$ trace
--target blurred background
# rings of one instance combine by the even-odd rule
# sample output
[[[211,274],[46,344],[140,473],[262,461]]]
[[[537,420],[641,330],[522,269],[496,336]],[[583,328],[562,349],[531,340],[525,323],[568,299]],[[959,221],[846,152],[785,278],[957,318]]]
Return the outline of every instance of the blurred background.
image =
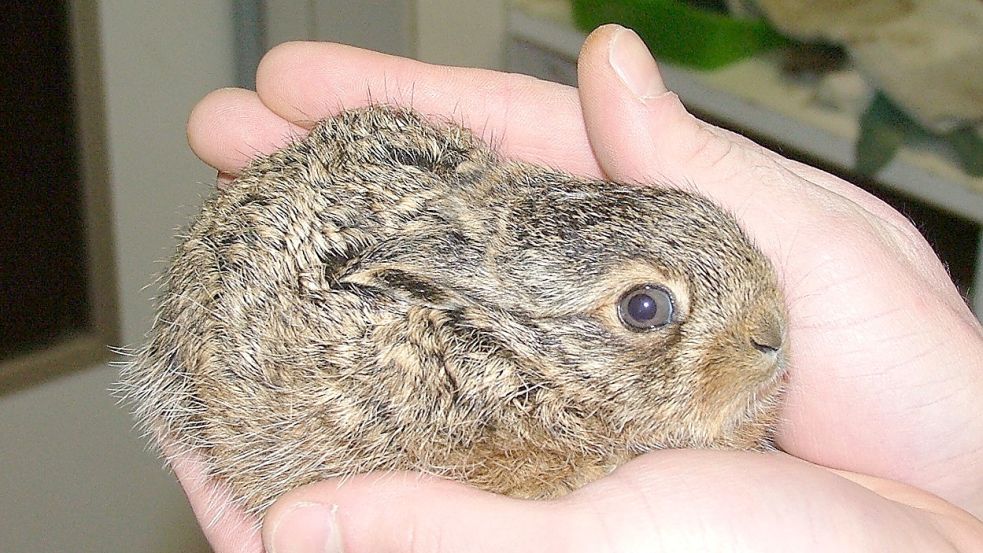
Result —
[[[209,91],[226,86],[251,87],[257,61],[273,44],[296,39],[338,41],[438,63],[512,70],[574,85],[576,55],[588,28],[611,20],[635,27],[664,62],[666,80],[692,110],[714,122],[746,134],[788,155],[837,173],[883,197],[912,218],[937,249],[977,314],[983,312],[980,248],[983,199],[979,137],[983,5],[977,0],[940,1],[951,17],[924,14],[923,2],[758,0],[753,1],[379,0],[213,0],[191,3],[108,0],[39,0],[7,4],[2,20],[0,155],[7,178],[0,194],[0,552],[160,552],[209,550],[178,486],[133,430],[130,418],[110,395],[118,360],[107,346],[138,345],[152,320],[153,280],[174,247],[174,237],[213,188],[214,176],[186,147],[185,123],[192,106]],[[911,97],[910,83],[935,83],[929,101]],[[918,36],[916,53],[895,38]],[[877,71],[889,62],[901,76]]]

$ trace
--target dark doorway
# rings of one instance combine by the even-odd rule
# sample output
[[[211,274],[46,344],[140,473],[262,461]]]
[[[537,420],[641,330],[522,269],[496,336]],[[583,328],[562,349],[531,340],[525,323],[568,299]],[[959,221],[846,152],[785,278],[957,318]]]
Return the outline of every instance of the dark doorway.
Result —
[[[0,23],[0,72],[0,103],[3,115],[0,119],[0,207],[0,345],[0,360],[37,348],[89,327],[90,319],[87,290],[86,247],[76,125],[67,5],[66,1],[40,0],[33,2],[17,2],[6,5]]]

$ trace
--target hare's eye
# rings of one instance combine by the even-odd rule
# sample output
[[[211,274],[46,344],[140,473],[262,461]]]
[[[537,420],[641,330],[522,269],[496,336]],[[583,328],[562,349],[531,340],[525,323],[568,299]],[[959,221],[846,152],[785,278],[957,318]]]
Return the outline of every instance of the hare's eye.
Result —
[[[652,285],[644,285],[632,289],[622,296],[618,306],[619,315],[623,323],[630,328],[637,330],[644,330],[662,326],[672,321],[673,313],[673,303],[671,294],[665,288]]]

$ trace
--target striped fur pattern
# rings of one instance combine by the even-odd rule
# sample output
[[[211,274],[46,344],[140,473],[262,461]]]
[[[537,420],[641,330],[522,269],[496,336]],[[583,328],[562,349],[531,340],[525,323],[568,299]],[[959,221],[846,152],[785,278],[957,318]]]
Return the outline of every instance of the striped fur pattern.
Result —
[[[259,515],[283,492],[305,483],[377,470],[414,470],[464,481],[484,489],[524,498],[556,497],[597,478],[638,454],[657,448],[694,447],[761,449],[770,447],[786,358],[784,302],[770,264],[740,230],[734,218],[697,194],[672,188],[636,186],[579,178],[541,167],[502,159],[469,131],[449,123],[434,123],[407,109],[377,106],[344,112],[317,125],[307,138],[253,163],[230,187],[207,200],[162,279],[158,316],[146,343],[122,372],[121,389],[144,429],[170,453],[191,449],[205,458],[210,476],[225,484],[235,503]],[[617,313],[624,292],[646,283],[670,291],[675,315],[670,323],[644,332],[628,328]]]

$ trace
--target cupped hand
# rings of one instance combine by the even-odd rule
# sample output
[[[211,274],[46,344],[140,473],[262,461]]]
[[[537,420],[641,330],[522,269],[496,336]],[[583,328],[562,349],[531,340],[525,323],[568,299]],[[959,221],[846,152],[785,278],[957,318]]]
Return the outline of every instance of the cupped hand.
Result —
[[[289,492],[269,513],[262,533],[271,553],[356,552],[447,552],[470,551],[558,552],[719,552],[891,552],[982,551],[983,539],[980,522],[950,504],[896,482],[839,475],[788,456],[700,450],[672,450],[653,453],[630,462],[608,476],[556,501],[540,502],[516,500],[482,492],[457,483],[425,479],[416,474],[373,474],[339,486],[334,482],[324,482]]]
[[[259,67],[256,92],[230,89],[213,92],[197,106],[189,123],[189,140],[197,155],[224,174],[234,175],[254,156],[271,151],[306,132],[318,118],[372,101],[407,104],[424,113],[459,121],[497,144],[503,154],[577,173],[626,181],[695,188],[732,211],[778,269],[788,301],[791,380],[778,441],[784,451],[809,463],[776,454],[665,451],[649,454],[562,501],[540,504],[490,496],[453,484],[403,476],[374,475],[355,479],[341,488],[330,482],[292,492],[270,511],[264,532],[288,528],[299,504],[324,505],[330,520],[338,521],[345,550],[462,549],[465,543],[452,540],[484,527],[497,528],[498,549],[532,550],[553,542],[629,552],[632,543],[664,543],[667,551],[759,544],[766,531],[796,530],[781,550],[851,550],[843,546],[806,549],[807,545],[843,544],[816,538],[830,521],[837,534],[867,536],[867,551],[908,535],[966,544],[983,543],[981,524],[969,515],[983,516],[983,330],[960,297],[940,261],[910,223],[876,198],[829,174],[789,160],[691,116],[663,83],[655,64],[634,33],[611,25],[592,33],[579,57],[579,90],[518,75],[435,66],[333,44],[292,43],[273,50]],[[252,523],[234,512],[207,530],[218,551],[231,550],[233,543],[259,549],[259,537],[239,531]],[[175,467],[202,518],[208,503],[221,503],[213,482],[198,486],[194,459]],[[372,543],[368,534],[392,538]]]

